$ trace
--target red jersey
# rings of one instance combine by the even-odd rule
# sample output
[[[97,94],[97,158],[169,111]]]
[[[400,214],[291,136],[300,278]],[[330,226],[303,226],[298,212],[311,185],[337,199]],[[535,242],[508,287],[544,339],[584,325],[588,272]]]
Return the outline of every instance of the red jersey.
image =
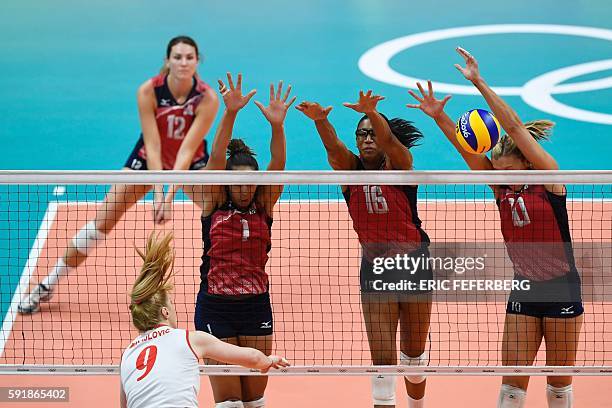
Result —
[[[265,209],[254,203],[248,210],[243,212],[235,208],[229,201],[206,217],[202,217],[202,227],[204,252],[200,269],[203,288],[207,294],[233,296],[261,294],[268,291],[268,278],[265,269],[271,247],[271,233],[272,219],[266,214]]]
[[[574,263],[569,224],[565,196],[560,196],[547,191],[543,185],[524,186],[520,191],[515,192],[506,186],[500,187],[498,205],[501,221],[502,232],[510,258],[514,265],[516,273],[524,277],[537,281],[544,281],[563,276],[570,272],[577,272]]]
[[[201,101],[205,92],[210,92],[210,88],[207,84],[195,77],[193,79],[193,86],[186,100],[183,104],[179,104],[170,91],[167,82],[167,75],[161,74],[151,79],[154,88],[156,99],[156,104],[155,115],[161,142],[162,165],[164,170],[170,170],[174,168],[176,157],[181,145],[195,118],[195,112],[197,107]],[[205,156],[204,141],[202,140],[193,157],[192,162],[196,162]],[[140,150],[138,155],[142,158],[146,160],[146,150],[144,145]]]
[[[418,216],[417,205],[417,186],[369,185],[352,185],[347,187],[343,194],[348,206],[349,212],[353,222],[353,227],[357,234],[363,249],[363,256],[370,261],[376,257],[392,257],[398,254],[409,254],[430,241],[427,235],[421,228],[421,221]],[[359,166],[360,171],[364,166]]]

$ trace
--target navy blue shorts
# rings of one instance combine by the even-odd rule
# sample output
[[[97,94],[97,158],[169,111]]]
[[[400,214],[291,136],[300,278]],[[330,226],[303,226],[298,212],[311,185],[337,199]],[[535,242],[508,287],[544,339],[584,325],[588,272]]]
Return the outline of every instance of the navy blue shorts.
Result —
[[[584,310],[582,302],[526,302],[508,301],[506,313],[522,315],[540,318],[571,318],[579,316],[583,314]]]
[[[428,263],[424,262],[419,265],[421,265],[416,271],[410,271],[392,268],[388,269],[378,265],[378,270],[372,262],[362,257],[360,272],[360,285],[362,294],[377,294],[414,295],[432,293],[432,289],[420,289],[423,287],[421,282],[426,283],[433,279],[433,272]],[[413,252],[407,256],[411,257],[425,259],[430,256],[429,250],[425,247]]]
[[[144,141],[141,135],[134,148],[125,163],[123,167],[125,168],[129,168],[133,170],[148,170],[146,159],[140,157],[139,152],[144,145]],[[189,170],[197,170],[201,169],[205,167],[209,157],[207,150],[207,143],[204,139],[204,157],[198,160],[191,163]]]
[[[262,294],[238,298],[211,295],[199,292],[197,300],[194,319],[196,329],[210,334],[221,339],[242,336],[265,336],[273,334],[273,318],[270,297],[268,292]]]
[[[580,278],[576,270],[565,275],[548,281],[530,281],[530,291],[523,291],[513,290],[510,294],[507,305],[506,312],[510,314],[517,314],[541,318],[570,318],[582,315],[584,311],[582,300]],[[514,279],[519,280],[524,280],[525,278],[519,275],[515,275]]]

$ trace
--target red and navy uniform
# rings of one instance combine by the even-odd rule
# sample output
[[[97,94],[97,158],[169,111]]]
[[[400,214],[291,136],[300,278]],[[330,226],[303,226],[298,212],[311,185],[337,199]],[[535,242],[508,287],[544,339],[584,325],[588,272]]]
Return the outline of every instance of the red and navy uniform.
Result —
[[[151,79],[156,98],[155,116],[161,143],[161,157],[164,170],[170,170],[174,168],[176,157],[182,143],[194,120],[196,110],[206,92],[212,92],[210,87],[197,77],[193,77],[193,86],[184,103],[179,104],[170,91],[167,81],[167,75],[161,74]],[[142,133],[125,166],[135,170],[147,170],[147,165],[146,161],[147,157]],[[194,154],[190,168],[196,170],[205,166],[208,156],[204,138]]]
[[[264,208],[255,202],[246,210],[240,210],[230,200],[202,219],[203,254],[201,268],[201,283],[197,302],[195,318],[196,328],[210,333],[220,338],[235,337],[240,335],[255,336],[272,334],[272,314],[268,291],[269,283],[265,269],[271,247],[271,228],[273,220],[267,214]]]
[[[580,290],[580,277],[575,265],[565,195],[558,195],[547,191],[543,185],[524,186],[520,191],[515,191],[507,186],[500,186],[497,203],[500,215],[502,232],[509,256],[514,265],[515,279],[530,281],[531,289],[525,293],[513,292],[508,303],[508,312],[523,314],[539,317],[573,317],[583,313]]]
[[[422,268],[415,272],[394,269],[390,270],[386,269],[383,274],[373,274],[373,265],[377,258],[392,258],[405,255],[427,258],[429,256],[428,247],[430,241],[428,235],[421,227],[422,223],[418,216],[417,203],[417,196],[418,186],[368,185],[350,185],[343,192],[353,223],[353,227],[357,234],[362,247],[362,261],[360,277],[363,291],[372,291],[372,279],[385,279],[385,281],[396,281],[402,279],[407,279],[417,282],[422,279],[432,279],[432,272],[425,261]],[[363,164],[360,159],[357,170],[365,170]]]

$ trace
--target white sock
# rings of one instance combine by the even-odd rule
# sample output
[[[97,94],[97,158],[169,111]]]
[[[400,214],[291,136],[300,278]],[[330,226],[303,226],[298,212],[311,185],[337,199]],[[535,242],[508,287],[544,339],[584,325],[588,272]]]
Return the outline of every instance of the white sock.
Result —
[[[564,387],[555,387],[547,383],[546,391],[548,406],[550,408],[571,408],[573,405],[573,397],[572,386],[571,384]]]
[[[42,284],[49,289],[52,290],[62,276],[66,275],[69,271],[70,267],[68,267],[63,258],[58,258],[58,259],[55,265],[49,274],[42,280],[41,284]]]
[[[516,387],[506,384],[502,384],[500,391],[497,408],[522,408],[523,406],[526,394],[526,391]]]
[[[424,408],[425,406],[425,399],[424,397],[420,399],[417,400],[412,398],[411,396],[407,395],[408,401],[408,408]]]

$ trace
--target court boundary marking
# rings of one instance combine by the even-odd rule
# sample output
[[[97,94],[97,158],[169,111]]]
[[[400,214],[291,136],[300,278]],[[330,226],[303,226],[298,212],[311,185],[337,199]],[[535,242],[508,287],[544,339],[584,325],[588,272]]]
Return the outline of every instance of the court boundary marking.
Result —
[[[9,307],[4,318],[0,335],[0,357],[4,352],[4,347],[12,332],[13,324],[17,315],[17,306],[29,286],[33,272],[37,265],[40,254],[45,245],[48,234],[56,218],[58,207],[58,203],[54,201],[50,201],[40,225],[37,234],[29,254],[28,259],[21,273],[18,285],[14,293]]]

